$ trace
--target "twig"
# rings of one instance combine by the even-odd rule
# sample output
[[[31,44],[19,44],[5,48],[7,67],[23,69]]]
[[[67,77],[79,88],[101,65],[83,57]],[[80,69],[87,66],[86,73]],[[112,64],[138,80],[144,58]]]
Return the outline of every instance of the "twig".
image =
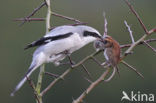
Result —
[[[131,46],[133,44],[123,44],[125,45],[120,45],[120,48],[126,48]],[[149,40],[145,40],[145,42],[149,43],[150,42],[156,42],[156,39],[147,39]],[[141,42],[137,45],[139,45],[143,44],[143,42]]]
[[[88,23],[82,22],[80,23],[68,24],[65,25],[73,26],[82,25],[86,25]],[[51,30],[57,27],[58,26],[54,27],[51,27],[50,30]]]
[[[31,17],[38,11],[45,5],[46,5],[46,2],[43,2],[39,7],[35,8],[33,12],[26,17],[25,16],[25,20],[20,24],[20,26],[24,24],[27,20],[28,19]]]
[[[83,63],[81,64],[84,70],[87,74],[90,79],[92,79],[91,74],[87,69]]]
[[[105,15],[105,12],[103,12],[104,22],[104,35],[102,36],[106,36],[107,34],[108,29],[107,28],[107,23],[108,25],[107,19]]]
[[[151,49],[152,49],[152,52],[153,50],[156,54],[156,49],[154,48],[149,44],[145,41],[144,40],[144,44]]]
[[[133,67],[124,61],[123,60],[120,62],[129,68],[137,73],[140,77],[144,78],[144,76]]]
[[[125,55],[132,51],[133,48],[137,45],[143,42],[147,36],[152,34],[152,32],[153,34],[155,29],[156,28],[152,29],[148,32],[149,34],[148,35],[144,34],[141,38],[134,43],[126,50]]]
[[[40,102],[37,92],[35,88],[35,86],[33,82],[30,78],[26,76],[28,82],[30,86],[33,90],[34,91],[34,95],[38,103],[40,103]]]
[[[59,75],[48,72],[45,72],[45,74],[51,76],[55,78],[59,77]]]
[[[46,0],[47,7],[47,11],[46,22],[46,33],[48,33],[49,32],[51,27],[50,25],[51,21],[50,23],[51,16],[51,13],[50,0]]]
[[[106,77],[110,70],[110,68],[107,68],[106,70],[97,80],[90,84],[90,85],[78,98],[71,103],[82,103],[84,98],[88,95],[86,94],[88,94],[99,84],[103,81],[104,81],[105,77]]]
[[[72,21],[79,23],[82,23],[80,20],[73,18],[62,15],[54,12],[52,12],[52,15],[66,19]]]
[[[124,22],[129,32],[131,39],[132,43],[136,42],[134,40],[134,39],[131,28],[130,27],[127,23],[126,20]]]
[[[103,64],[99,62],[101,61],[99,61],[94,57],[90,58],[95,62],[101,67],[103,68],[105,66],[100,65]]]
[[[92,83],[92,81],[85,77],[83,78],[88,81],[90,83]]]
[[[125,1],[134,15],[136,16],[142,27],[147,35],[149,34],[148,30],[147,29],[140,18],[138,14],[133,7],[128,1],[129,0],[125,0]]]
[[[34,21],[45,21],[45,18],[16,18],[18,19],[14,19],[14,21],[26,21],[24,22],[29,21],[27,22]]]
[[[40,94],[42,83],[43,76],[45,69],[45,64],[43,64],[40,68],[40,73],[39,71],[38,79],[36,87],[36,89],[35,89],[37,93],[40,103],[43,103],[42,98],[42,96]]]

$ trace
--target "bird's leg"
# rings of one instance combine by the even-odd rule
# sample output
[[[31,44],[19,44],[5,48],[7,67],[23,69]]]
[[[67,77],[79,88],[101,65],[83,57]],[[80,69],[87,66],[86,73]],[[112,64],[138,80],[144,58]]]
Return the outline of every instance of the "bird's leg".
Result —
[[[113,67],[116,69],[119,76],[120,76],[119,68],[117,66]]]
[[[68,58],[69,60],[69,62],[71,66],[75,64],[75,62],[73,62],[70,56],[70,54],[68,50],[65,50],[64,53]]]

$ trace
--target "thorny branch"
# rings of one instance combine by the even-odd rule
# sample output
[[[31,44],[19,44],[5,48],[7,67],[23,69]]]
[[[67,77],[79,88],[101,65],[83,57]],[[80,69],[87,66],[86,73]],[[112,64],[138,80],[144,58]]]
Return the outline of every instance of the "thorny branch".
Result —
[[[125,1],[129,7],[131,11],[136,17],[140,23],[146,34],[148,35],[149,33],[146,27],[140,18],[138,14],[133,7],[128,1],[129,0],[125,0]]]
[[[137,41],[131,44],[130,46],[125,53],[126,54],[131,52],[133,48],[137,46],[139,44],[143,42],[141,41],[145,41],[144,40],[147,36],[148,35],[153,34],[151,33],[155,32],[155,30],[156,28],[153,29],[149,31],[148,32],[145,26],[137,13],[133,8],[129,2],[127,1],[129,0],[126,0],[126,2],[130,8],[130,9],[135,15],[139,21],[144,30],[145,30],[146,34]],[[105,79],[105,77],[108,73],[109,72],[107,68],[106,73],[104,72],[95,82],[91,83],[89,87],[75,100],[74,99],[73,103],[82,103],[84,98],[85,98],[87,94],[99,84]],[[122,61],[122,63],[126,64],[125,65],[133,70],[139,75],[143,77],[141,73],[140,75],[140,73],[136,71],[136,69],[126,63],[127,62]],[[127,55],[124,55],[125,58]],[[123,47],[125,47],[124,45]]]
[[[34,94],[34,96],[36,99],[38,103],[40,103],[40,102],[36,89],[35,91],[35,86],[33,82],[30,78],[26,76],[28,82],[30,86],[33,90]]]
[[[151,46],[150,44],[145,41],[144,40],[144,44],[148,47],[154,52],[156,53],[156,49]]]
[[[23,18],[23,22],[20,24],[20,26],[23,25],[26,21],[28,21],[29,18],[32,17],[34,14],[41,9],[43,6],[46,5],[46,2],[43,2],[40,6],[34,9],[34,11],[26,17],[24,18]],[[30,21],[30,20],[29,21]]]
[[[128,29],[132,42],[133,44],[135,42],[134,39],[131,28],[130,27],[127,23],[127,21],[124,21],[125,24]]]
[[[76,19],[62,15],[56,13],[51,11],[50,7],[50,0],[49,0],[45,0],[40,6],[35,9],[34,10],[31,14],[24,18],[15,19],[15,21],[22,21],[22,23],[21,25],[28,21],[41,21],[46,20],[47,23],[46,31],[48,32],[49,30],[54,29],[50,27],[50,15],[52,15],[75,22],[75,24],[68,24],[71,25],[79,25],[86,24]],[[132,42],[131,44],[126,44],[119,46],[122,48],[129,48],[125,51],[124,55],[125,53],[124,57],[128,56],[125,54],[127,54],[133,50],[133,48],[139,45],[146,45],[150,48],[155,52],[156,50],[147,43],[151,42],[155,42],[156,40],[156,39],[151,39],[145,40],[146,37],[151,34],[155,32],[156,32],[156,28],[154,28],[148,31],[146,27],[145,26],[137,13],[134,9],[132,5],[127,1],[129,0],[125,0],[131,11],[137,18],[144,30],[146,34],[143,35],[140,39],[135,42],[129,26],[128,25],[128,24],[126,25],[129,31],[131,36]],[[63,80],[64,80],[65,76],[67,76],[72,70],[77,68],[77,67],[82,65],[84,63],[90,59],[92,60],[101,66],[99,62],[94,57],[103,51],[97,51],[86,57],[79,62],[68,69],[62,74],[60,76],[56,76],[56,77],[41,93],[40,91],[41,85],[39,82],[39,93],[38,91],[36,96],[35,94],[35,98],[36,98],[38,103],[42,103],[42,98],[45,93],[55,85],[58,81]],[[83,100],[88,94],[89,93],[98,85],[103,81],[104,81],[106,76],[107,76],[110,71],[110,68],[107,68],[105,72],[95,81],[94,82],[90,81],[91,84],[90,85],[76,100],[73,100],[73,103],[79,103],[83,102]],[[47,5],[48,10],[47,17],[46,19],[44,18],[31,18],[35,13],[41,9],[44,5]],[[107,35],[107,19],[105,17],[105,13],[104,16],[104,22],[105,20],[104,27],[104,35]],[[137,70],[131,66],[127,64],[126,64],[127,66],[132,68],[135,72]],[[28,80],[30,84],[34,91],[37,89],[33,87],[31,82]],[[46,74],[48,74],[47,71]],[[112,75],[111,79],[113,77]],[[47,2],[48,1],[49,1],[49,3]],[[49,8],[48,6],[49,4]],[[122,62],[124,62],[123,60]],[[137,71],[136,73],[138,73]],[[50,73],[49,75],[51,75]]]
[[[34,14],[38,12],[40,9],[46,5],[47,5],[46,0],[40,5],[40,6],[34,9],[34,11],[27,16],[23,18],[16,18],[15,21],[22,21],[22,24],[21,22],[20,26],[24,24],[25,22],[30,21],[28,22],[33,21],[43,21],[47,19],[43,18],[31,18]],[[74,25],[72,26],[87,24],[85,23],[80,21],[80,20],[70,17],[59,14],[55,12],[52,12],[50,9],[49,13],[50,11],[50,14],[54,15],[54,16],[62,18],[68,20],[73,21],[76,23],[74,24],[68,24],[70,25]],[[47,7],[49,7],[48,5]]]

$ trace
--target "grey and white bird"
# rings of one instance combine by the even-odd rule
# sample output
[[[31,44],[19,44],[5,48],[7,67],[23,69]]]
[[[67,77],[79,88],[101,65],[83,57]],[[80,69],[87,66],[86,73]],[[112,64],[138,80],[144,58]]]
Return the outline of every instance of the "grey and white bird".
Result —
[[[59,65],[62,60],[68,55],[66,53],[71,54],[72,53],[75,51],[96,40],[102,40],[102,38],[99,32],[95,29],[91,27],[82,25],[78,25],[80,26],[60,26],[55,28],[48,33],[44,36],[36,41],[32,42],[31,44],[27,45],[25,49],[38,46],[38,47],[33,54],[32,62],[27,72],[24,77],[19,83],[11,94],[11,96],[14,96],[15,92],[19,90],[25,82],[28,79],[25,77],[29,77],[32,73],[35,70],[40,66],[45,63],[53,62],[55,65]],[[67,52],[65,53],[63,52]]]

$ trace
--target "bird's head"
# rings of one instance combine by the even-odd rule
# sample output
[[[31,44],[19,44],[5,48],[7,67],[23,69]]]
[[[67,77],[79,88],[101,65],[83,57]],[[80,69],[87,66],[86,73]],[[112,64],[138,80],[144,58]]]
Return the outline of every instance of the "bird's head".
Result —
[[[78,30],[79,33],[86,43],[87,42],[92,42],[96,40],[102,40],[102,37],[100,33],[94,28],[88,26],[84,26],[80,25],[82,26],[77,26]]]

